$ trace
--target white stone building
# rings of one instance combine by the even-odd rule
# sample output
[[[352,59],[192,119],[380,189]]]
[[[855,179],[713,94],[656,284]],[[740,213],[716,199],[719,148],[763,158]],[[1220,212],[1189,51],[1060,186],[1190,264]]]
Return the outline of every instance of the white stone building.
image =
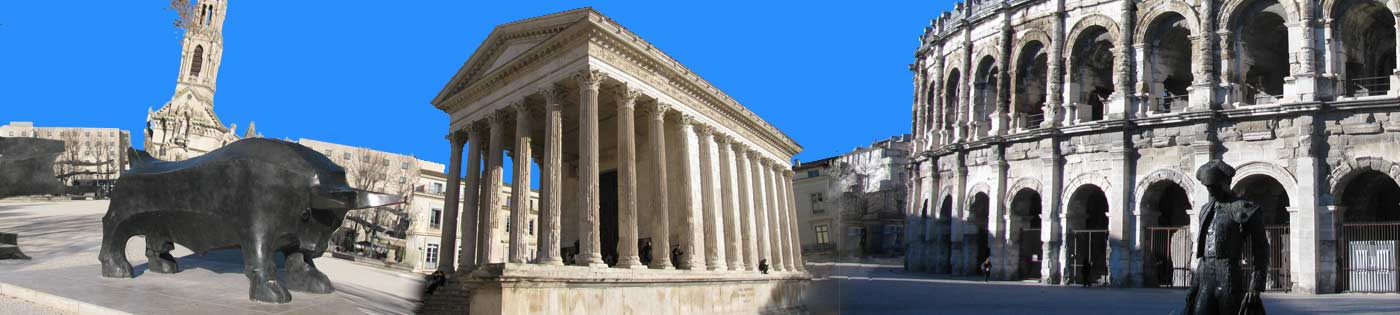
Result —
[[[407,234],[407,242],[412,247],[406,256],[405,262],[411,262],[414,272],[427,274],[436,271],[443,253],[441,243],[444,215],[444,198],[446,194],[446,173],[423,169],[410,199],[409,213],[414,217]],[[498,219],[506,223],[497,228],[492,231],[501,242],[508,242],[509,205],[503,205],[496,215]],[[536,219],[538,215],[538,191],[531,191],[531,214],[527,223],[527,236],[535,236],[537,231]],[[528,244],[528,254],[534,255],[537,251],[535,238],[530,238]],[[508,184],[501,187],[502,197],[508,200],[512,189]],[[461,238],[456,236],[457,244],[461,244]],[[460,217],[457,225],[460,226]]]
[[[154,157],[164,160],[181,160],[198,156],[240,139],[237,135],[236,125],[226,127],[214,112],[214,97],[223,48],[222,28],[226,16],[227,0],[202,0],[190,8],[189,21],[180,21],[185,32],[181,44],[182,54],[180,70],[177,74],[177,84],[171,100],[155,111],[147,110],[144,149]],[[244,137],[258,137],[254,124],[250,122]]]
[[[453,141],[448,181],[465,174],[465,195],[448,194],[446,222],[454,222],[461,207],[461,257],[451,255],[456,228],[445,227],[443,271],[457,270],[448,286],[425,298],[425,312],[519,313],[730,313],[789,312],[797,309],[809,279],[802,263],[792,200],[790,158],[802,149],[793,140],[645,40],[589,7],[498,25],[431,103],[450,117],[449,138]],[[540,173],[539,252],[529,256],[525,225],[514,225],[505,244],[487,230],[502,225],[491,213],[507,202],[492,190],[503,181],[502,162],[506,153],[512,158],[515,190],[530,186],[531,164],[538,162]],[[510,216],[524,219],[528,214],[524,195],[516,195]],[[762,259],[772,269],[766,274],[756,271]]]
[[[859,147],[848,153],[812,162],[800,163],[795,167],[794,189],[796,196],[800,233],[804,254],[833,254],[845,256],[898,256],[904,252],[906,199],[910,185],[908,170],[912,140],[911,135],[903,135],[875,142],[866,147]]]
[[[1400,83],[1396,74],[1396,5],[1365,0],[1313,1],[1238,0],[1190,2],[1160,0],[1132,1],[1029,0],[961,2],[926,26],[912,64],[915,98],[912,114],[916,147],[914,196],[910,199],[908,269],[941,273],[973,274],[984,259],[992,262],[992,276],[1002,279],[1038,279],[1047,283],[1090,281],[1118,286],[1179,286],[1190,270],[1189,237],[1199,230],[1196,212],[1208,199],[1193,173],[1208,160],[1221,159],[1237,168],[1234,188],[1265,208],[1272,254],[1268,287],[1310,293],[1349,292],[1397,292],[1395,243],[1400,242],[1400,145]]]
[[[7,125],[0,126],[0,137],[31,137],[63,141],[65,145],[65,151],[55,161],[55,176],[59,177],[65,184],[76,189],[69,191],[75,193],[93,193],[99,196],[105,195],[127,164],[126,149],[130,147],[130,131],[114,128],[64,127],[37,127],[31,122],[11,122]]]

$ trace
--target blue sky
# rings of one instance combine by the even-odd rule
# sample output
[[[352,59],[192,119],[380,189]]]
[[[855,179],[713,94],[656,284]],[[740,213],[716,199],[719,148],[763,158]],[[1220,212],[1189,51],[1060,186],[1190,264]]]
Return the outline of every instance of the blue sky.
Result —
[[[952,6],[948,1],[869,1],[837,3],[747,1],[639,2],[524,1],[231,1],[224,30],[225,48],[214,107],[225,124],[237,123],[241,134],[251,120],[267,138],[310,138],[407,154],[439,162],[447,161],[446,115],[428,103],[497,24],[590,5],[642,36],[778,127],[806,148],[795,158],[812,160],[838,154],[879,139],[909,132],[912,91],[911,75],[907,68],[927,20]],[[116,127],[132,131],[134,146],[140,148],[147,108],[160,108],[173,94],[182,32],[173,26],[175,11],[165,10],[166,0],[136,1],[0,1],[0,124],[29,120],[40,126]]]

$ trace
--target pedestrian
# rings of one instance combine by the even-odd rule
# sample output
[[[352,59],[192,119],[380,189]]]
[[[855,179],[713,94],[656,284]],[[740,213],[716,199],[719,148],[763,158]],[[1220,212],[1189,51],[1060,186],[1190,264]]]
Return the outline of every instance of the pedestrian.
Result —
[[[650,240],[646,240],[644,244],[641,248],[640,256],[640,260],[643,265],[650,265],[652,258],[652,246]]]
[[[759,263],[759,267],[758,267],[762,274],[766,274],[768,273],[769,267],[766,259],[761,259]]]
[[[680,269],[680,259],[683,254],[678,244],[672,246],[671,253],[671,262],[674,268]]]
[[[990,262],[990,258],[988,258],[983,261],[981,268],[984,275],[984,282],[989,282],[990,274],[991,263]]]
[[[427,282],[426,291],[422,296],[428,296],[432,294],[437,288],[445,284],[446,280],[446,275],[443,271],[439,270],[431,274]]]

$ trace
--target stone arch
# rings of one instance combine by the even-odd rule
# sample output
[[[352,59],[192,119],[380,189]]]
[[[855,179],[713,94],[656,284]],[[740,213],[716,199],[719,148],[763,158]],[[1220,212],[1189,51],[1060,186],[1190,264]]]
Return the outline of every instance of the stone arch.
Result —
[[[1165,15],[1174,13],[1180,15],[1187,20],[1186,26],[1193,36],[1202,36],[1199,29],[1200,21],[1199,17],[1195,9],[1188,4],[1180,0],[1165,0],[1157,2],[1155,5],[1150,5],[1146,12],[1139,14],[1137,21],[1141,21],[1146,22],[1137,24],[1133,36],[1133,43],[1145,43],[1148,35],[1157,20]]]
[[[1339,198],[1344,195],[1348,185],[1352,178],[1367,171],[1376,171],[1382,174],[1385,174],[1397,183],[1400,183],[1400,165],[1379,157],[1359,157],[1347,161],[1335,167],[1329,176],[1329,185],[1332,198]]]
[[[953,187],[950,185],[941,188],[937,198],[934,202],[934,213],[936,213],[935,217],[938,219],[944,219],[941,214],[941,210],[943,200],[952,196]],[[952,207],[956,208],[957,204]]]
[[[1134,192],[1134,202],[1141,202],[1146,194],[1149,187],[1153,184],[1163,180],[1171,181],[1185,190],[1189,203],[1196,205],[1200,204],[1195,198],[1195,190],[1196,182],[1180,171],[1172,168],[1161,168],[1150,172],[1144,177],[1137,182]],[[1134,208],[1134,214],[1140,214],[1141,209]],[[1235,179],[1243,178],[1237,175]]]
[[[1061,200],[1069,200],[1073,194],[1080,186],[1087,185],[1095,185],[1105,192],[1106,196],[1109,200],[1110,207],[1114,207],[1117,196],[1111,193],[1113,186],[1108,178],[1096,172],[1086,172],[1075,177],[1065,185]]]
[[[1021,177],[1014,182],[1006,191],[1003,195],[1006,200],[1004,202],[1006,209],[1010,209],[1015,195],[1022,190],[1029,189],[1038,193],[1042,192],[1041,187],[1041,183],[1038,179],[1031,177]]]
[[[1033,43],[1039,43],[1048,49],[1049,46],[1052,41],[1048,33],[1038,29],[1032,29],[1020,33],[1015,47],[1011,52],[1011,56],[1012,69],[1007,69],[1014,74],[1021,69],[1016,69],[1015,61],[1019,60],[1023,57],[1022,54],[1027,46]]]
[[[1289,205],[1298,206],[1302,205],[1298,199],[1300,197],[1298,193],[1296,180],[1292,172],[1274,163],[1261,161],[1251,161],[1237,166],[1235,175],[1232,179],[1230,186],[1234,187],[1244,179],[1254,175],[1264,175],[1272,178],[1281,184],[1288,195]]]
[[[987,196],[991,196],[991,185],[989,185],[985,182],[981,182],[977,183],[973,183],[972,188],[967,189],[967,195],[963,199],[962,209],[965,210],[969,207],[972,207],[972,196],[976,196],[978,192],[979,193],[986,193]]]
[[[1073,44],[1083,32],[1095,26],[1104,28],[1111,39],[1111,42],[1117,44],[1119,36],[1121,36],[1118,24],[1112,19],[1106,16],[1099,14],[1093,14],[1081,18],[1074,26],[1069,34],[1065,38],[1064,47],[1063,51],[1067,52],[1066,57],[1068,57],[1074,50]]]
[[[1342,4],[1347,2],[1347,0],[1322,0],[1320,6],[1322,13],[1318,18],[1326,19],[1334,17],[1335,12],[1340,6]],[[1400,15],[1400,2],[1392,0],[1369,0],[1388,8],[1394,15]]]
[[[1220,17],[1216,30],[1231,30],[1232,26],[1242,18],[1239,16],[1242,10],[1257,1],[1264,1],[1262,0],[1225,0],[1220,6],[1219,13],[1224,13]],[[1299,18],[1299,11],[1296,4],[1290,0],[1279,0],[1278,3],[1284,8],[1285,12],[1283,17],[1287,23],[1296,23]]]

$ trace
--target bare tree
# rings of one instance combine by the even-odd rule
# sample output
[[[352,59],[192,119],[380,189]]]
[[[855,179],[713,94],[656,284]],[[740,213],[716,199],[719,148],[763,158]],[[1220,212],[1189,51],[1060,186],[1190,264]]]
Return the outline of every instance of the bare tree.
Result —
[[[354,187],[367,190],[402,195],[407,200],[411,200],[411,195],[419,173],[419,169],[415,158],[396,159],[388,153],[362,148],[353,149],[353,157],[345,166],[350,184]],[[366,235],[371,243],[375,243],[385,232],[396,238],[402,238],[412,218],[406,211],[408,204],[397,204],[399,205],[356,210],[350,214],[350,221],[354,222],[357,230],[362,231],[361,235]]]

